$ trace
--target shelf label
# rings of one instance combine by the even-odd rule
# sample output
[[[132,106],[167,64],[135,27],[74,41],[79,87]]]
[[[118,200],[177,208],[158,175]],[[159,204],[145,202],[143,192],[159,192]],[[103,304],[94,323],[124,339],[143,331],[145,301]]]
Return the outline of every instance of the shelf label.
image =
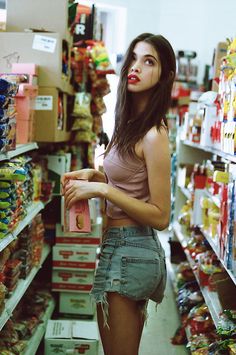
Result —
[[[52,53],[56,52],[55,51],[57,39],[51,37],[39,35],[35,35],[33,41],[33,43],[32,48],[36,50]]]
[[[35,105],[34,109],[37,110],[53,110],[53,96],[37,96],[35,100]]]

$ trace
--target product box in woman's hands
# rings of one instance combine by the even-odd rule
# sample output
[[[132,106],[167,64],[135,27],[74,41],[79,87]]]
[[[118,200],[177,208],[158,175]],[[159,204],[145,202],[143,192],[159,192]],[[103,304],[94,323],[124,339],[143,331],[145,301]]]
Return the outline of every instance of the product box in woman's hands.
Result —
[[[70,209],[67,209],[64,205],[64,231],[69,232],[73,232],[84,233],[91,232],[91,228],[90,213],[88,200],[80,200],[76,202],[75,202]],[[68,180],[68,184],[72,183]]]

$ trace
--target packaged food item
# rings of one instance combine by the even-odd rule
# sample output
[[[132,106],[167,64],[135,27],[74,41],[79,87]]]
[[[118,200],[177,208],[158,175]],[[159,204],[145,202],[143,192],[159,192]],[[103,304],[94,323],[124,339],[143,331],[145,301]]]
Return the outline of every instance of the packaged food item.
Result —
[[[88,200],[80,200],[75,203],[72,206],[69,210],[65,207],[64,208],[64,227],[65,231],[82,233],[91,232],[91,228],[90,215]],[[69,185],[73,184],[73,180],[70,180],[66,183]]]
[[[0,94],[4,95],[15,96],[17,93],[18,89],[18,85],[3,78],[0,78]]]

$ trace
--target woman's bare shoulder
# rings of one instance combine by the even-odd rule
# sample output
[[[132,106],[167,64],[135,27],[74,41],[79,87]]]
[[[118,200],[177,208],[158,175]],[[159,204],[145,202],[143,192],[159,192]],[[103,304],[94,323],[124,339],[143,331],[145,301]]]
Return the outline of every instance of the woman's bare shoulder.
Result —
[[[161,141],[159,140],[164,140],[168,139],[168,131],[166,126],[161,125],[159,129],[155,126],[150,129],[146,134],[143,139],[143,144],[148,144],[152,143],[152,144],[156,142],[157,143]]]

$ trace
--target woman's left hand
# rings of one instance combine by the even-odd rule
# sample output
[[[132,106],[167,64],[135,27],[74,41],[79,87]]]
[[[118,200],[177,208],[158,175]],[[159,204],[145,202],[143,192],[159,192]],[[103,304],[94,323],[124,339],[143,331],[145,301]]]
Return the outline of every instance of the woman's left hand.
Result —
[[[85,180],[71,180],[70,184],[65,185],[65,191],[64,195],[65,199],[65,205],[67,209],[70,209],[73,204],[77,201],[80,200],[89,199],[95,197],[101,197],[101,193],[100,192],[102,183],[83,181]]]

